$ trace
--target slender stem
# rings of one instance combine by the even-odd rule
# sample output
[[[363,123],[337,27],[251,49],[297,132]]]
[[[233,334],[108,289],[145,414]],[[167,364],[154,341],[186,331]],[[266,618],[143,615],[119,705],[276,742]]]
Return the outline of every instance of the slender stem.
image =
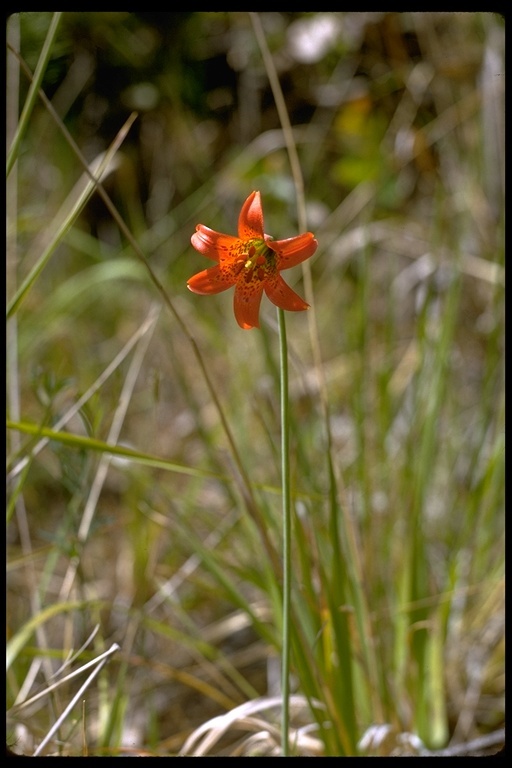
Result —
[[[288,390],[288,359],[285,316],[283,309],[278,308],[279,339],[280,343],[281,415],[281,451],[282,473],[282,503],[283,525],[283,567],[282,664],[281,674],[282,696],[282,756],[289,756],[289,708],[290,628],[291,588],[291,507],[290,484],[289,445],[289,413]]]

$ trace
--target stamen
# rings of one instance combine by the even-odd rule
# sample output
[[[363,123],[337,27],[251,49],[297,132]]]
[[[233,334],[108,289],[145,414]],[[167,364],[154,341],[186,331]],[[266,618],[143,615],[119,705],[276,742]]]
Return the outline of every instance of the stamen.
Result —
[[[247,250],[247,255],[248,257],[244,264],[245,270],[253,269],[257,266],[262,268],[267,262],[267,254],[271,253],[263,240],[252,241]]]

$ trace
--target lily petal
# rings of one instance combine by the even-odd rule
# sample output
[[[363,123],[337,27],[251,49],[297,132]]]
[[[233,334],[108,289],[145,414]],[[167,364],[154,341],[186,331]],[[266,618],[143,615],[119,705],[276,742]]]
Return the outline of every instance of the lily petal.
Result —
[[[191,244],[201,254],[215,261],[223,261],[234,257],[240,251],[241,243],[239,239],[233,236],[220,233],[209,228],[199,223],[196,227],[196,231],[191,238]]]
[[[256,238],[263,239],[264,235],[263,214],[262,209],[260,191],[254,191],[249,196],[244,203],[239,216],[238,227],[239,238],[242,240],[248,240]]]
[[[280,275],[277,275],[273,283],[267,282],[264,289],[267,296],[276,306],[284,310],[291,311],[300,311],[308,309],[309,305],[297,294],[291,289]]]
[[[277,269],[282,270],[290,268],[303,262],[315,253],[318,243],[313,234],[309,232],[291,238],[280,240],[267,240],[266,245],[278,254]]]
[[[259,312],[263,291],[262,287],[256,290],[245,290],[243,284],[239,283],[235,286],[234,301],[234,311],[235,317],[240,327],[244,329],[259,328]]]
[[[187,282],[187,286],[192,292],[203,295],[216,294],[228,289],[236,283],[236,276],[231,277],[218,266],[215,266],[204,270],[191,277]]]

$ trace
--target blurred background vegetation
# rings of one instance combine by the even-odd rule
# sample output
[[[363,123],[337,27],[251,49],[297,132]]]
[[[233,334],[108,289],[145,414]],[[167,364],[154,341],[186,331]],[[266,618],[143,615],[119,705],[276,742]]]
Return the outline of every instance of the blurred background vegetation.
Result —
[[[178,754],[190,733],[207,719],[277,690],[275,662],[279,657],[279,578],[260,546],[225,431],[186,333],[166,309],[147,270],[98,192],[75,214],[61,239],[54,234],[63,210],[74,202],[84,169],[65,133],[64,125],[88,164],[108,149],[133,111],[137,114],[103,183],[106,190],[201,352],[278,552],[280,547],[278,347],[274,306],[263,299],[261,331],[242,332],[232,314],[232,292],[205,298],[186,291],[186,279],[209,264],[189,246],[196,223],[235,234],[239,208],[253,188],[262,192],[266,231],[278,239],[298,234],[296,192],[274,98],[249,13],[186,13],[68,12],[59,16],[40,83],[61,122],[37,98],[28,115],[7,181],[7,303],[51,246],[51,255],[9,315],[7,330],[8,491],[7,542],[7,636],[13,656],[7,672],[8,736],[20,749],[33,752],[81,685],[72,679],[31,705],[24,702],[70,670],[58,670],[70,654],[73,669],[118,643],[118,651],[51,739],[45,754],[104,754],[132,748],[147,754]],[[258,14],[279,76],[304,177],[308,224],[320,243],[311,264],[317,343],[305,313],[287,314],[291,362],[293,480],[295,497],[294,690],[309,701],[296,716],[297,732],[315,734],[300,754],[394,754],[409,733],[408,749],[444,747],[497,731],[504,721],[504,21],[492,13],[267,13]],[[7,148],[22,121],[31,83],[18,56],[34,74],[56,17],[40,12],[10,16],[7,27]],[[100,383],[62,429],[76,442],[52,439],[40,450],[34,447],[100,378]],[[215,755],[248,748],[238,731],[211,749]],[[127,445],[135,454],[131,461],[105,453],[102,443]],[[321,409],[319,378],[327,383],[329,420]],[[326,445],[330,438],[336,467],[333,487]],[[300,268],[286,277],[304,295]]]

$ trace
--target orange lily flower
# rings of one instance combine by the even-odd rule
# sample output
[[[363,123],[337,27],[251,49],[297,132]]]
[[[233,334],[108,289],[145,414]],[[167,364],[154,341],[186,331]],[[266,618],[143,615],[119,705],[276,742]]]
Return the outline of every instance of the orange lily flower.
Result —
[[[191,277],[187,285],[192,292],[205,295],[219,293],[235,285],[234,302],[234,313],[239,326],[244,329],[259,327],[259,310],[263,291],[276,306],[284,310],[299,311],[308,309],[309,305],[289,287],[280,274],[281,271],[295,266],[313,255],[318,244],[312,233],[304,233],[298,236],[282,240],[274,240],[264,232],[263,216],[260,191],[253,191],[242,206],[238,223],[238,237],[217,232],[201,224],[196,225],[196,231],[191,238],[192,246],[201,254],[217,262],[215,266],[208,268]]]

